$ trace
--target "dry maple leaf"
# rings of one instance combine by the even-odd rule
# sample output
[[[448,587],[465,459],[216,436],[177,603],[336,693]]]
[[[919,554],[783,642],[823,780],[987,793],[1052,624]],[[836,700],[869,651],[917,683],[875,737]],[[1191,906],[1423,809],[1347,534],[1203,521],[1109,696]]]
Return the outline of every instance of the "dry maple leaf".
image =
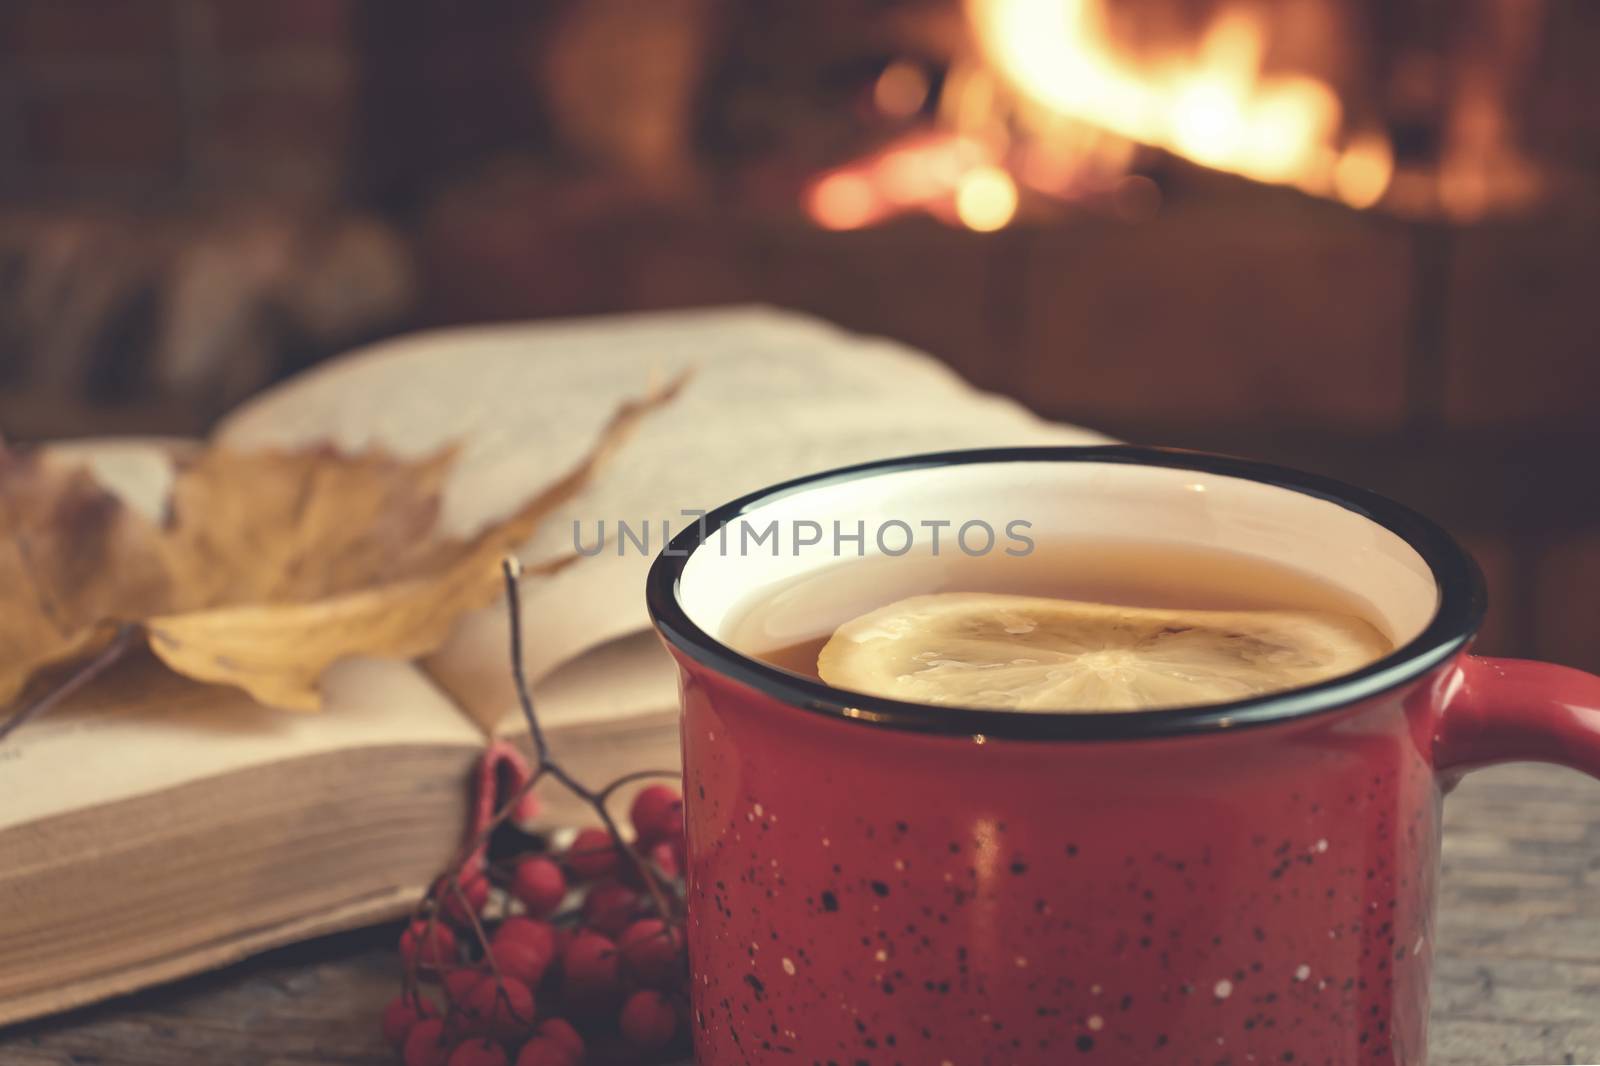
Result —
[[[137,617],[144,605],[167,602],[170,582],[152,526],[97,484],[87,470],[53,466],[36,455],[18,455],[0,449],[0,705],[12,700],[36,670],[92,653],[111,639],[121,619]]]
[[[92,653],[128,623],[140,623],[151,650],[173,670],[198,680],[237,686],[265,704],[301,711],[320,707],[319,678],[335,661],[354,655],[412,658],[437,649],[462,613],[489,605],[501,593],[499,559],[527,540],[548,514],[584,487],[606,457],[642,417],[677,394],[683,379],[617,411],[590,452],[573,468],[507,516],[469,539],[438,536],[439,498],[455,456],[452,448],[414,462],[376,451],[346,455],[328,448],[247,454],[214,447],[178,463],[164,522],[145,521],[97,485],[87,472],[0,453],[0,704],[10,701],[39,669]],[[573,560],[567,556],[528,572],[551,572]]]

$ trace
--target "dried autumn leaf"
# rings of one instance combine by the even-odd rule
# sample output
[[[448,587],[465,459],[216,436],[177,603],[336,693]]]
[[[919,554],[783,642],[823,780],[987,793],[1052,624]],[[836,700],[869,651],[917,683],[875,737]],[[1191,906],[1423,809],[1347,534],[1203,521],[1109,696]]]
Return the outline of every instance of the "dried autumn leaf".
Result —
[[[178,461],[163,530],[163,546],[177,596],[162,612],[231,605],[306,602],[336,592],[363,588],[429,569],[428,552],[448,552],[454,544],[432,537],[441,509],[441,493],[457,453],[450,447],[416,461],[374,451],[345,455],[326,446],[296,451],[241,452],[215,447]]]
[[[100,486],[86,470],[54,466],[37,455],[20,455],[0,449],[0,706],[12,700],[36,670],[87,655],[109,640],[122,619],[135,618],[148,604],[166,602],[170,586],[153,527]]]
[[[264,704],[295,710],[317,710],[321,706],[317,685],[324,671],[340,659],[362,654],[411,659],[439,648],[460,614],[489,605],[497,594],[495,562],[526,537],[502,529],[517,528],[531,533],[533,523],[501,528],[447,569],[361,591],[310,601],[220,608],[153,617],[145,622],[151,649],[175,671],[195,679],[238,686]],[[571,555],[524,572],[550,573],[570,563]]]
[[[81,471],[46,473],[36,464],[0,468],[0,579],[1,701],[11,699],[36,669],[92,651],[122,622],[142,621],[151,650],[175,671],[198,680],[238,686],[263,703],[302,711],[320,707],[319,678],[336,661],[354,655],[412,658],[437,649],[461,614],[491,604],[500,592],[499,559],[525,541],[552,511],[581,490],[638,421],[677,393],[682,380],[619,409],[585,459],[515,511],[469,539],[437,535],[441,493],[455,457],[452,449],[413,462],[378,452],[347,455],[329,449],[249,454],[214,448],[179,463],[164,522],[159,528],[136,517]],[[548,573],[572,560],[562,558],[539,568]]]

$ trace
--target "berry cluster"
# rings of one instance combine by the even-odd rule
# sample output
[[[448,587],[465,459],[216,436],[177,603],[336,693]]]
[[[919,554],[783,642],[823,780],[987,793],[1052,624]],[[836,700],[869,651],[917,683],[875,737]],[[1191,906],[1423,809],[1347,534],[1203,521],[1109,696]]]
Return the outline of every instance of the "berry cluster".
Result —
[[[382,1032],[407,1066],[573,1066],[583,1063],[637,1063],[687,1051],[687,965],[679,920],[684,841],[681,795],[666,785],[653,785],[637,793],[629,813],[635,837],[630,845],[601,827],[582,830],[565,847],[490,862],[480,850],[454,875],[439,880],[401,937],[400,950],[407,974],[403,991],[383,1012]]]
[[[530,769],[510,745],[493,744],[480,766],[477,812],[464,847],[423,899],[399,941],[405,976],[401,993],[383,1012],[382,1032],[407,1066],[570,1066],[652,1062],[688,1054],[688,967],[683,937],[685,837],[682,795],[660,783],[639,790],[628,810],[633,836],[627,838],[606,806],[619,790],[663,771],[629,773],[598,791],[583,786],[551,755],[530,696],[523,669],[517,564],[509,559],[503,566],[510,619],[512,672],[537,761]],[[524,832],[516,824],[535,812],[534,788],[548,778],[593,808],[601,824],[560,843]]]

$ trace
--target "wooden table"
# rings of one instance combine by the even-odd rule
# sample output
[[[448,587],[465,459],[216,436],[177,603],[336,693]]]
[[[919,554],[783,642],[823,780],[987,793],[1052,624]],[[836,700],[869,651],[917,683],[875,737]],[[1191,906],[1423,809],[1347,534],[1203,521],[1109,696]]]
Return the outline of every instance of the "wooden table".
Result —
[[[1515,766],[1488,770],[1469,779],[1449,801],[1431,1042],[1433,1066],[1509,1066],[1513,1064],[1600,1063],[1600,785],[1575,773],[1547,767]],[[317,1066],[393,1063],[377,1034],[378,1014],[396,989],[398,964],[392,950],[395,930],[381,929],[340,936],[263,956],[232,969],[0,1034],[0,1063],[4,1066]]]

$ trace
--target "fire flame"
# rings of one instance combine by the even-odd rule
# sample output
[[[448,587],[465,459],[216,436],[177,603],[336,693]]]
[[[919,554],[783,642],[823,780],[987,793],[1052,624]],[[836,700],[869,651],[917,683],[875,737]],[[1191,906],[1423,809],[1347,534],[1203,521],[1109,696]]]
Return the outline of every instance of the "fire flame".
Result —
[[[1185,45],[1136,54],[1112,37],[1107,0],[965,0],[975,55],[952,65],[937,102],[938,129],[917,131],[867,157],[820,175],[806,193],[806,208],[818,225],[839,230],[867,226],[911,210],[922,210],[977,231],[999,230],[1017,214],[1023,189],[1073,201],[1105,196],[1112,206],[1129,181],[1128,172],[1138,145],[1161,148],[1207,167],[1370,208],[1396,189],[1396,164],[1389,139],[1381,130],[1353,128],[1332,85],[1306,73],[1269,71],[1263,66],[1270,34],[1264,9],[1240,1],[1225,7]],[[924,109],[930,82],[916,67],[900,62],[886,67],[872,94],[880,113],[902,120]],[[1463,187],[1451,174],[1440,174],[1439,188]],[[1449,197],[1435,197],[1449,211]]]
[[[1289,184],[1320,195],[1338,194],[1342,111],[1337,94],[1323,82],[1304,75],[1263,75],[1266,30],[1250,8],[1227,8],[1204,30],[1192,52],[1138,60],[1120,54],[1107,33],[1105,14],[1098,0],[971,0],[969,11],[981,52],[1010,87],[1027,100],[1055,114],[1091,124],[1140,143],[1164,148],[1207,166],[1267,182]],[[1378,199],[1387,183],[1390,160],[1367,144],[1348,184],[1363,206]]]

